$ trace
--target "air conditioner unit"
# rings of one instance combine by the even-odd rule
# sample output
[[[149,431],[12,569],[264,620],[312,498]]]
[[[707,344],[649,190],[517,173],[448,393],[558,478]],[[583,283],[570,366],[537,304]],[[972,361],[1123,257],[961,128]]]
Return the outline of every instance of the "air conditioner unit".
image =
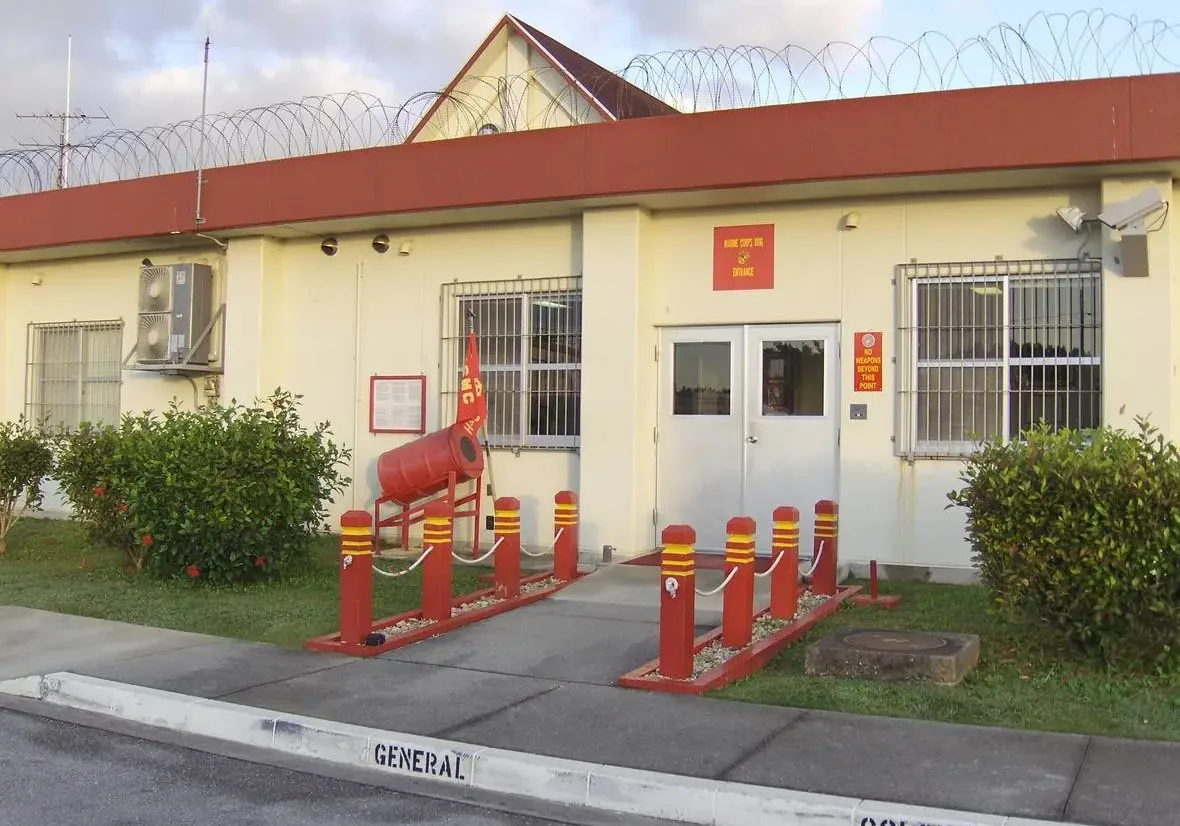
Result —
[[[145,266],[140,268],[138,331],[136,354],[137,362],[144,364],[175,364],[208,365],[210,349],[209,337],[195,344],[211,321],[213,310],[213,268],[207,264],[183,263],[164,266]]]

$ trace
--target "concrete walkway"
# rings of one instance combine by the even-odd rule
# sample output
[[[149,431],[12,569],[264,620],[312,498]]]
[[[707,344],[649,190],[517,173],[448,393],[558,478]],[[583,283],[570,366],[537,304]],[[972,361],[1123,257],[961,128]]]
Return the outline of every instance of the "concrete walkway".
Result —
[[[655,656],[658,632],[655,609],[641,594],[654,594],[658,569],[613,565],[543,602],[373,659],[363,660],[75,618],[0,608],[0,676],[14,677],[60,670],[293,714],[492,747],[617,766],[788,789],[965,811],[1107,826],[1175,826],[1180,817],[1180,745],[1004,730],[781,708],[707,699],[658,695],[613,687],[618,676]],[[719,621],[718,606],[702,600],[697,620],[704,628]],[[720,573],[703,574],[700,588],[713,588]]]

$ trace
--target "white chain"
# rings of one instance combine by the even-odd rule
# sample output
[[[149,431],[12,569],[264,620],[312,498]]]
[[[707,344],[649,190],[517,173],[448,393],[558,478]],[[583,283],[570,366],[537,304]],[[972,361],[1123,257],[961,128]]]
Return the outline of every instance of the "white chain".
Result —
[[[715,595],[725,588],[732,580],[738,571],[738,567],[734,566],[729,573],[718,587],[710,591],[702,591],[699,589],[694,589],[697,595],[704,597]]]
[[[522,547],[521,550],[524,555],[535,558],[547,555],[555,546],[558,540],[564,532],[564,527],[561,527],[555,535],[549,547],[543,551],[535,552],[531,552]]]
[[[808,578],[812,576],[823,557],[823,553],[827,545],[826,539],[821,539],[819,551],[815,556],[810,569],[805,573],[801,574],[804,578]]]
[[[480,557],[473,559],[466,559],[452,551],[452,555],[455,560],[463,564],[470,565],[474,565],[482,563],[490,557],[501,543],[505,537],[499,537],[494,543],[487,553]]]
[[[417,560],[411,566],[404,570],[396,572],[388,571],[382,569],[373,564],[373,571],[383,576],[394,578],[404,576],[410,573],[422,563],[433,549],[434,546],[427,546]]]
[[[784,550],[779,552],[779,553],[770,567],[764,573],[755,573],[755,578],[761,578],[769,576],[772,574],[784,558],[787,552]]]

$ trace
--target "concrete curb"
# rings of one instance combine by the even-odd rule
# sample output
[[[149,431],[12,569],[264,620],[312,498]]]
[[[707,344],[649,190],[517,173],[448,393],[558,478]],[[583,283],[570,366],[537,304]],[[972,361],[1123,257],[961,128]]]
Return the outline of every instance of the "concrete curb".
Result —
[[[951,811],[701,779],[521,753],[310,718],[61,672],[0,682],[0,693],[109,716],[117,719],[343,765],[450,783],[487,792],[520,796],[618,813],[665,819],[704,826],[741,826],[752,823],[773,823],[777,826],[1083,826],[1078,824]]]

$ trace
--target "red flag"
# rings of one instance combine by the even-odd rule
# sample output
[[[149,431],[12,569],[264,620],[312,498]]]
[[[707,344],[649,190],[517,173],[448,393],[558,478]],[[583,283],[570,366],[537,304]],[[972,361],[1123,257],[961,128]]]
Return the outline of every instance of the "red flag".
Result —
[[[460,390],[456,422],[462,424],[468,435],[474,437],[487,420],[488,412],[487,401],[481,376],[477,340],[473,329],[469,334]]]

